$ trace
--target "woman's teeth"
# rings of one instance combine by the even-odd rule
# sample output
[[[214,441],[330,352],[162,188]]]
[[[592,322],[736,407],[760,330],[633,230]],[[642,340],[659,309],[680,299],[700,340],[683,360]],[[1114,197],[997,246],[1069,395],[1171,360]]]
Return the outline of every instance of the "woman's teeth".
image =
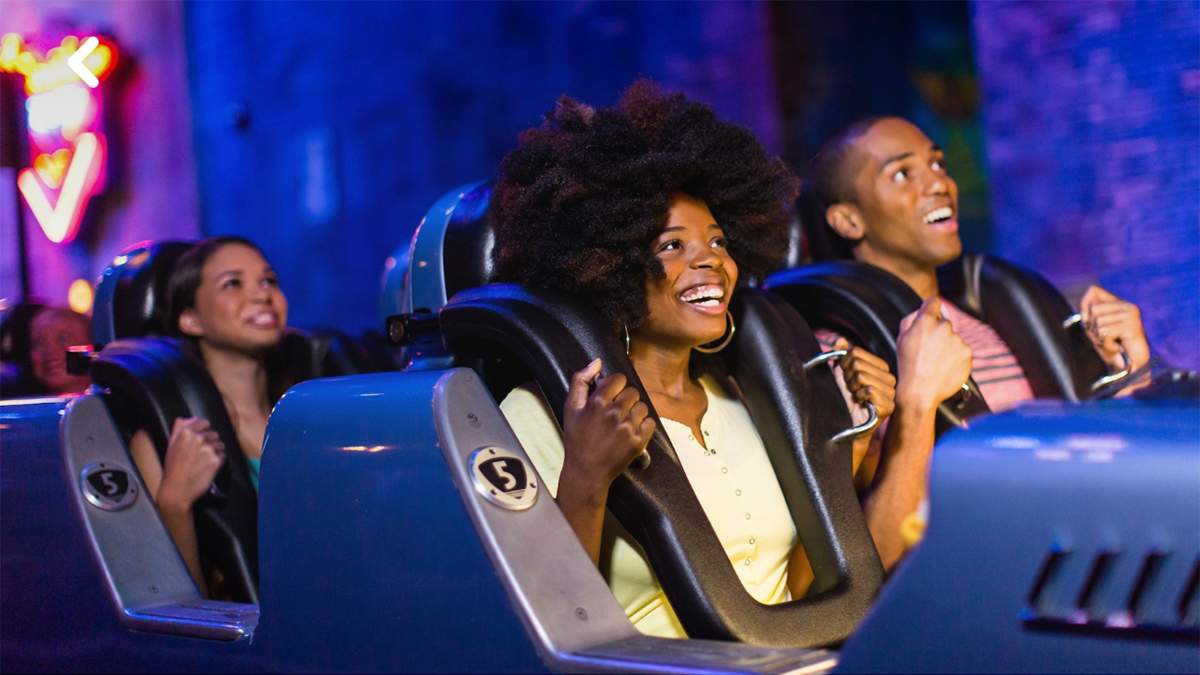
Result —
[[[272,327],[276,326],[278,322],[275,316],[269,313],[262,313],[254,315],[250,319],[250,323],[255,326],[264,327]]]
[[[953,217],[953,211],[950,207],[946,206],[931,211],[924,216],[924,222],[927,224],[932,224],[946,220],[947,220]]]
[[[704,285],[691,288],[682,293],[680,297],[683,301],[696,306],[714,308],[720,306],[722,300],[726,295],[723,287],[716,285]]]

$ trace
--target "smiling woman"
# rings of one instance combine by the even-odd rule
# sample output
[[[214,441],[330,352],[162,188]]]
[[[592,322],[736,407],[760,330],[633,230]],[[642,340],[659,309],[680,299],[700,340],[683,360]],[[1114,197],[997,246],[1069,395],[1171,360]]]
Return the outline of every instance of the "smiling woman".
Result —
[[[221,395],[256,487],[266,423],[272,405],[286,389],[288,383],[276,374],[269,356],[285,335],[288,305],[274,271],[256,244],[238,237],[220,237],[199,242],[180,257],[168,282],[167,334],[185,338],[205,365]],[[225,459],[223,443],[205,418],[176,419],[163,461],[159,457],[147,433],[139,430],[130,441],[130,452],[163,519],[200,589],[219,597],[221,591],[202,572],[192,505],[205,494]]]
[[[661,91],[649,81],[633,84],[616,107],[597,110],[564,97],[542,127],[523,133],[520,146],[504,159],[494,195],[495,255],[499,277],[539,290],[554,290],[594,307],[616,335],[624,338],[630,360],[696,495],[746,591],[760,603],[777,604],[804,595],[811,580],[807,559],[761,437],[739,396],[738,385],[702,356],[727,346],[735,329],[729,306],[741,274],[758,277],[779,263],[787,247],[787,205],[794,196],[795,180],[779,160],[770,158],[747,130],[718,120],[709,107]],[[568,522],[636,627],[644,633],[668,637],[687,636],[640,546],[606,511],[609,486],[644,449],[657,425],[648,405],[620,372],[602,376],[605,365],[597,360],[572,376],[560,429],[536,385],[515,388],[500,406]],[[890,410],[890,375],[873,371],[875,361],[856,359],[854,384],[883,410]]]

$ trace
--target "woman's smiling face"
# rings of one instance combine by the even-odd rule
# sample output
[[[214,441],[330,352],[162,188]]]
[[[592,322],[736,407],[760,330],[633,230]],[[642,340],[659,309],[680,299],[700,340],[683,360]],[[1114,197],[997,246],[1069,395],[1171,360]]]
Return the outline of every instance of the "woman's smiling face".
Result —
[[[195,294],[194,307],[184,311],[180,317],[180,330],[186,334],[206,340],[216,346],[248,352],[254,352],[277,345],[282,338],[286,327],[288,306],[286,298],[280,289],[275,272],[257,251],[240,243],[229,243],[216,250],[202,267],[200,284]]]
[[[635,334],[638,339],[665,346],[695,347],[721,339],[726,330],[726,314],[738,274],[737,265],[729,253],[724,233],[704,201],[679,193],[672,198],[666,226],[652,244],[654,253],[663,266],[665,277],[650,277],[646,283],[648,316]]]

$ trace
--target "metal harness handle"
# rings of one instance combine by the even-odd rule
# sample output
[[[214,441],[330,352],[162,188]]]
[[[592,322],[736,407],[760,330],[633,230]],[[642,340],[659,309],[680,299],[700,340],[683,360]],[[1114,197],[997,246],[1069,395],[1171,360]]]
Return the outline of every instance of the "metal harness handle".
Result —
[[[864,404],[868,412],[868,419],[863,423],[849,428],[836,434],[831,438],[831,442],[835,443],[870,432],[878,425],[879,419],[877,410],[873,403],[867,400]],[[821,353],[806,362],[803,366],[805,373],[819,365],[848,355],[848,349],[838,349]]]
[[[1103,376],[1097,379],[1091,386],[1091,392],[1095,392],[1101,389],[1123,380],[1129,377],[1131,373],[1131,361],[1123,345],[1120,345],[1120,352],[1124,365],[1122,369],[1115,373]],[[1069,329],[1073,326],[1083,324],[1083,318],[1081,313],[1074,313],[1062,322],[1063,329]]]

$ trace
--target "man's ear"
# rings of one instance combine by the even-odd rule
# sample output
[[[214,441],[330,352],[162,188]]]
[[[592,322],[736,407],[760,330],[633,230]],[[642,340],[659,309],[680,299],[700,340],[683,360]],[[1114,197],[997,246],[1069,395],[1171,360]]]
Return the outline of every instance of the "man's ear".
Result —
[[[852,242],[858,242],[864,237],[866,232],[865,221],[857,207],[847,203],[838,203],[829,206],[826,211],[826,220],[830,227],[841,237]]]
[[[186,309],[180,315],[178,321],[178,329],[185,335],[193,337],[199,337],[203,335],[203,329],[194,309]]]

